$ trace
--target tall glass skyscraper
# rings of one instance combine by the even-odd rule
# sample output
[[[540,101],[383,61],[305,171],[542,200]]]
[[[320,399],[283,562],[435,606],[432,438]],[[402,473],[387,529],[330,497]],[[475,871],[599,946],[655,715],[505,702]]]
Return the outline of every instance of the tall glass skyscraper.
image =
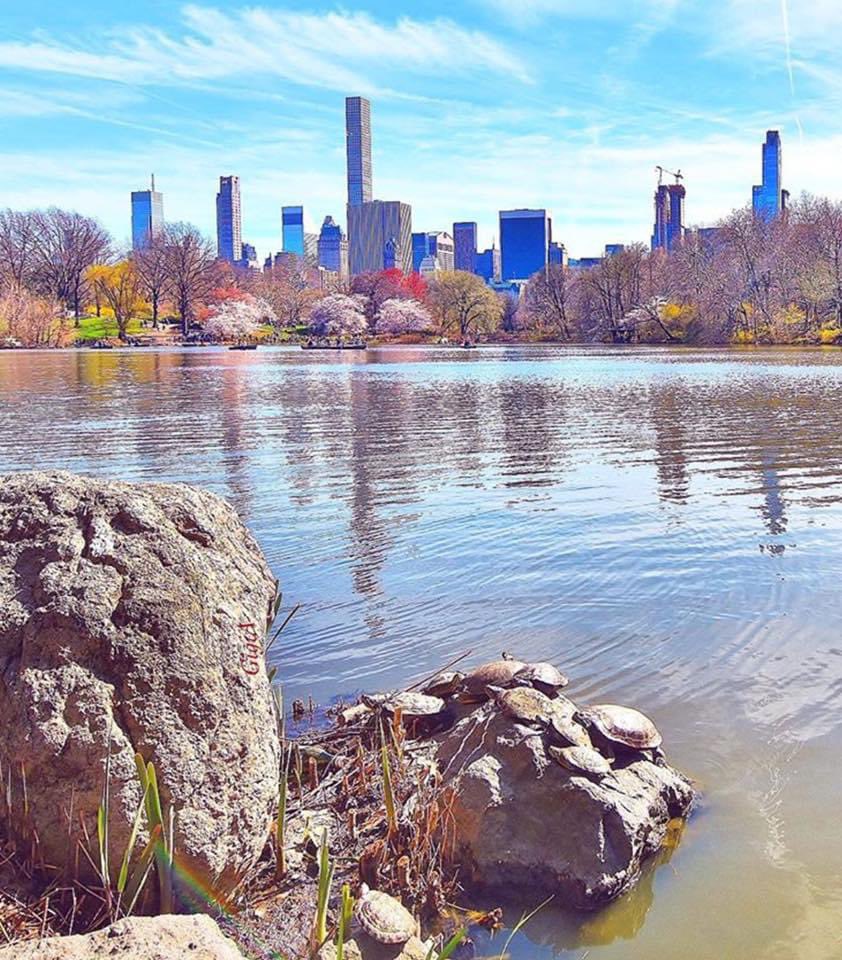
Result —
[[[347,209],[350,247],[350,272],[352,276],[369,271],[378,271],[395,266],[408,275],[412,270],[411,206],[398,201],[383,201],[375,200],[358,205],[349,204]]]
[[[163,208],[163,195],[155,190],[154,173],[151,178],[151,186],[149,190],[131,192],[131,220],[132,242],[133,249],[137,250],[145,248],[154,239],[161,235],[164,227]]]
[[[218,256],[232,263],[242,260],[242,233],[240,187],[239,176],[220,176],[219,191],[216,197],[217,231]]]
[[[752,204],[755,215],[767,221],[774,219],[784,209],[787,195],[782,189],[782,153],[780,133],[776,130],[768,130],[762,149],[762,183],[753,187],[752,194]]]
[[[453,226],[454,252],[454,269],[473,273],[476,267],[477,247],[477,222],[455,222]]]
[[[304,219],[302,206],[283,206],[282,211],[282,241],[283,251],[303,258],[305,253]]]
[[[348,206],[358,206],[373,199],[372,187],[371,132],[370,101],[362,97],[348,97],[345,102],[346,112],[346,141]]]
[[[546,209],[519,209],[507,211],[501,211],[499,215],[500,231],[502,280],[526,280],[536,272],[546,268],[551,237],[550,221]]]

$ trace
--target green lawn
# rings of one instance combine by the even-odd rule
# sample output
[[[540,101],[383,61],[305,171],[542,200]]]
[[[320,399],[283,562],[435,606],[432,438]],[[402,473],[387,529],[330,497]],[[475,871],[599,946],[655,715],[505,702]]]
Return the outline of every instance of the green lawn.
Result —
[[[112,318],[89,316],[80,319],[80,326],[74,331],[77,338],[84,340],[95,340],[107,338],[116,338],[118,334],[117,323]],[[127,330],[129,335],[139,335],[143,333],[140,319],[134,319],[129,322]]]

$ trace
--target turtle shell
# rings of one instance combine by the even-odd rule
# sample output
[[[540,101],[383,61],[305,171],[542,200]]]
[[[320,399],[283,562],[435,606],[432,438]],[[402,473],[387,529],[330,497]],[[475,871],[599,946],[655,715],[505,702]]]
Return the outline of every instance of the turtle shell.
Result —
[[[546,694],[550,695],[568,685],[569,681],[554,665],[548,662],[527,663],[515,676],[515,680],[528,682]]]
[[[365,892],[357,903],[355,912],[357,919],[364,931],[376,941],[386,944],[395,944],[407,942],[417,931],[417,921],[399,900],[381,891],[370,890]]]
[[[546,695],[531,687],[516,687],[499,693],[496,699],[501,710],[508,716],[514,720],[526,723],[547,722],[552,712],[552,702]]]
[[[457,692],[463,680],[465,675],[458,671],[444,671],[429,681],[422,691],[426,695],[441,697],[449,696]]]
[[[548,751],[551,757],[562,766],[572,771],[600,777],[610,772],[611,768],[609,762],[599,753],[591,747],[585,746],[575,746],[561,747],[551,746]]]
[[[515,676],[526,664],[514,659],[500,659],[481,665],[467,674],[462,684],[462,690],[465,700],[480,701],[489,699],[490,695],[488,687],[508,688],[512,686]]]
[[[550,715],[548,730],[552,738],[557,740],[566,746],[592,747],[592,742],[587,730],[581,724],[577,722],[572,713],[555,711]]]
[[[445,709],[445,703],[440,697],[408,691],[398,693],[391,696],[386,700],[383,706],[388,712],[393,713],[400,709],[403,717],[416,717],[437,715]]]
[[[614,743],[636,750],[653,749],[661,745],[662,737],[652,721],[642,713],[632,708],[611,704],[599,704],[580,711],[586,722],[592,724],[600,734]]]

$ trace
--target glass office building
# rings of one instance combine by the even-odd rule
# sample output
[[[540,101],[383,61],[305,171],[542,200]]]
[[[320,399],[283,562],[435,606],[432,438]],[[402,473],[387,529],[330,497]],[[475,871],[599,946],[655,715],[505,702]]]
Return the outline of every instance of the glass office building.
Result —
[[[372,201],[371,120],[371,110],[370,101],[362,97],[347,97],[346,102],[346,149],[348,205],[357,206]]]
[[[282,241],[283,251],[303,258],[305,254],[304,219],[303,206],[284,206],[282,210]]]
[[[476,267],[477,247],[477,222],[454,222],[453,227],[454,253],[454,269],[473,273]]]
[[[520,279],[524,281],[538,271],[546,268],[551,237],[550,221],[545,209],[518,209],[500,212],[501,275],[503,281]]]
[[[154,239],[162,234],[164,227],[163,204],[163,195],[155,190],[155,184],[153,175],[150,190],[137,191],[131,192],[131,228],[133,249],[137,250],[145,248]]]
[[[769,130],[762,148],[762,184],[753,187],[752,196],[752,205],[755,215],[767,221],[774,219],[784,209],[787,195],[782,189],[782,151],[780,133],[776,130]]]
[[[242,258],[242,233],[240,187],[239,176],[221,176],[216,201],[218,257],[232,263],[238,263]]]

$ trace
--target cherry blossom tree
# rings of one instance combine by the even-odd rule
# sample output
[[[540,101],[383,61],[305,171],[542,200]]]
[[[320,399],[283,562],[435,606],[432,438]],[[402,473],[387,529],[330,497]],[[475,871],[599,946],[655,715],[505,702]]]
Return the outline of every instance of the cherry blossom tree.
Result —
[[[259,299],[251,298],[247,300],[227,299],[204,324],[204,332],[219,340],[228,340],[243,341],[254,337],[262,323],[276,323],[275,315],[268,303]]]
[[[433,320],[428,310],[416,300],[395,298],[386,301],[380,306],[376,329],[378,334],[382,333],[396,335],[427,330],[432,326]]]
[[[319,301],[313,308],[310,315],[310,323],[313,330],[318,336],[361,337],[368,331],[368,324],[359,298],[340,294],[332,294]]]

